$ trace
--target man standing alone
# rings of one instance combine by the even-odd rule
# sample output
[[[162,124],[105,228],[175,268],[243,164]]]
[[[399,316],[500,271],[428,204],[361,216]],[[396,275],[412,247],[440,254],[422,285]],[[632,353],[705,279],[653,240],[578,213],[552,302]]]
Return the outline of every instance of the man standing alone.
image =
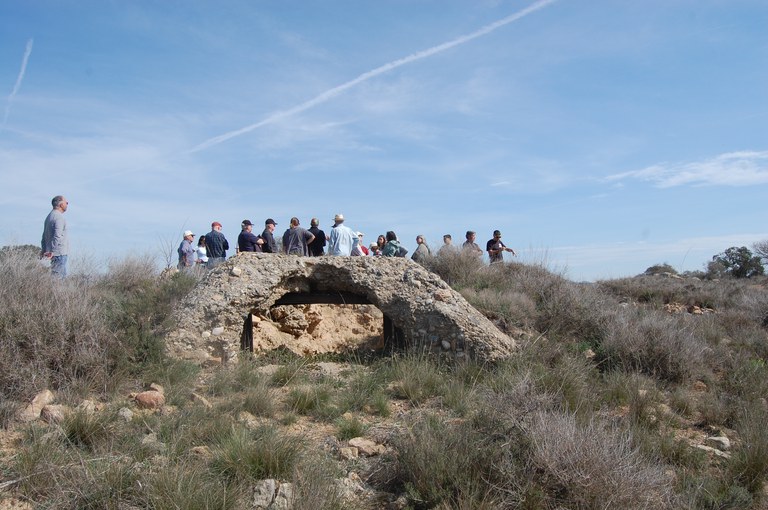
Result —
[[[68,206],[68,202],[63,196],[59,195],[54,197],[51,201],[53,208],[44,221],[44,229],[41,242],[41,257],[47,258],[51,260],[51,269],[52,275],[63,279],[67,274],[66,268],[69,248],[69,243],[66,219],[64,218],[63,213],[67,211]]]
[[[217,221],[212,222],[212,231],[205,235],[207,252],[209,258],[208,267],[213,268],[226,260],[226,252],[229,248],[228,242],[224,235],[221,233],[222,225]]]

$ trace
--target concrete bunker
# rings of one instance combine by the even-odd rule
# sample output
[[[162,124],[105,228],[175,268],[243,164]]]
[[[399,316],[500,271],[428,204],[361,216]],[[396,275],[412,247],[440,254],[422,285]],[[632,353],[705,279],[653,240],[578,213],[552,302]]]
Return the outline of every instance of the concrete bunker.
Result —
[[[252,333],[253,321],[267,316],[273,308],[288,304],[306,306],[317,304],[353,303],[359,306],[375,306],[383,315],[385,341],[449,351],[459,356],[467,355],[488,361],[508,356],[515,351],[515,341],[503,333],[436,275],[408,259],[361,257],[326,257],[311,258],[281,255],[245,253],[232,258],[208,273],[175,310],[179,327],[168,335],[167,346],[171,355],[202,362],[226,362],[236,358],[241,349],[250,350],[253,345],[247,334],[249,320]]]

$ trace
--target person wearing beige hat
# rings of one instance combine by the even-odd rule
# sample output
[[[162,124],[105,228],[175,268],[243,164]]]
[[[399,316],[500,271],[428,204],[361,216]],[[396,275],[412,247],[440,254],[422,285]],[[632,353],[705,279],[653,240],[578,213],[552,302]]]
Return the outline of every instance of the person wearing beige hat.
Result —
[[[334,218],[334,225],[331,231],[328,242],[328,254],[336,256],[350,256],[359,242],[357,235],[352,229],[344,225],[344,218],[343,214],[336,214]]]
[[[179,258],[177,266],[179,270],[188,270],[195,267],[196,262],[195,258],[196,248],[193,244],[193,242],[195,235],[192,231],[188,230],[183,233],[183,239],[177,250]]]

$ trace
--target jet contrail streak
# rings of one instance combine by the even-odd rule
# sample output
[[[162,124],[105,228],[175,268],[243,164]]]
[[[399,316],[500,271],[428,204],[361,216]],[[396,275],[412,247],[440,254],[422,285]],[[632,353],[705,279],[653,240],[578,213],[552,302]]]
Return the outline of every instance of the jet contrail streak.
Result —
[[[356,78],[320,94],[314,98],[287,110],[275,112],[259,122],[244,127],[209,139],[203,142],[190,150],[191,153],[198,152],[206,149],[284,118],[300,113],[329,100],[349,89],[372,78],[390,71],[406,64],[426,58],[493,32],[497,29],[520,19],[551,4],[557,0],[540,0],[524,9],[481,28],[476,31],[441,44],[388,63],[362,74]]]
[[[3,122],[3,126],[5,125],[9,116],[11,105],[21,86],[25,74],[28,61],[32,51],[33,43],[33,39],[29,39],[27,43],[20,71],[13,89],[11,93],[8,97]]]

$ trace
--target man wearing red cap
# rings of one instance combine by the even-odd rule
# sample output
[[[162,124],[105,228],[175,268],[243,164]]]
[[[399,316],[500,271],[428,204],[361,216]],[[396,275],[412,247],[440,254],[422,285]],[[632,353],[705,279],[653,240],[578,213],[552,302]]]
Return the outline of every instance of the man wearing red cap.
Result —
[[[228,242],[224,235],[221,233],[222,225],[217,221],[212,222],[212,231],[205,235],[206,241],[206,246],[209,259],[207,267],[212,268],[226,260],[226,252],[229,248]]]

